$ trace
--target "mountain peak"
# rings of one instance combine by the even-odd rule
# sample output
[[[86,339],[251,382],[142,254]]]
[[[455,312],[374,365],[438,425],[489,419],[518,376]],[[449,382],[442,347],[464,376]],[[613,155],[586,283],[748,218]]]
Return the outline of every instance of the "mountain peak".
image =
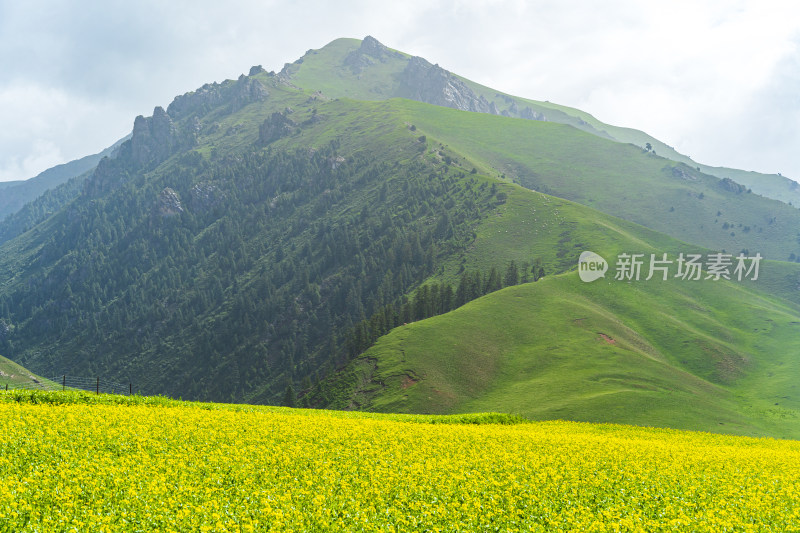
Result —
[[[366,68],[378,62],[384,63],[391,58],[404,58],[403,54],[390,49],[373,37],[368,35],[361,42],[359,48],[350,52],[344,59],[343,64],[351,69],[354,74],[359,74]]]
[[[373,37],[368,34],[362,41],[360,48],[362,52],[366,53],[375,57],[379,57],[381,55],[390,51],[388,48]]]

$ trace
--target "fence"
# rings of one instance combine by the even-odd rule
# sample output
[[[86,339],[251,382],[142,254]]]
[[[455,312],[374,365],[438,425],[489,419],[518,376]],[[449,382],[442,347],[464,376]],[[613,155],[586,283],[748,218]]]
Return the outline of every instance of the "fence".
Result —
[[[126,384],[95,378],[76,377],[63,375],[46,380],[40,381],[33,379],[29,382],[13,382],[9,381],[5,383],[4,390],[22,389],[31,390],[57,391],[62,390],[80,390],[94,392],[98,394],[103,393],[111,394],[132,395],[132,383]]]

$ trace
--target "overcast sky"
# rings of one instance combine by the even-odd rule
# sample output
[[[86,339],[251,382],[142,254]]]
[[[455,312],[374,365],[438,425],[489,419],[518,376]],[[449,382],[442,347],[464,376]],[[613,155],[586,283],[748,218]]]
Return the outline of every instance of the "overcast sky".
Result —
[[[256,63],[276,71],[311,48],[319,48],[335,38],[373,36],[386,45],[425,58],[470,79],[511,94],[578,107],[609,123],[643,130],[700,162],[785,175],[800,180],[800,3],[792,1],[688,1],[652,2],[630,1],[492,1],[460,2],[404,0],[395,4],[367,1],[316,2],[131,0],[115,1],[0,0],[0,181],[27,179],[54,165],[98,152],[131,131],[135,115],[150,115],[157,104],[166,107],[174,97],[209,82],[238,77]]]

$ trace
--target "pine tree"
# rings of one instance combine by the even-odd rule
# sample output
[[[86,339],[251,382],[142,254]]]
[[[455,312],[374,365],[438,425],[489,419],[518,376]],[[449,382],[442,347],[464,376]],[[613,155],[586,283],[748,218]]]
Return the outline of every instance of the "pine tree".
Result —
[[[283,406],[288,407],[296,407],[296,395],[293,387],[291,381],[288,381],[287,384],[282,403]]]
[[[513,286],[519,284],[519,273],[516,265],[513,259],[509,264],[505,275],[504,284],[506,286]]]
[[[484,292],[487,294],[502,289],[502,283],[501,278],[495,266],[493,266],[490,271],[486,283],[486,287]]]
[[[455,306],[459,307],[465,304],[469,299],[469,274],[465,271],[461,276],[458,287],[457,286],[455,297]]]
[[[440,300],[441,298],[440,308],[442,313],[446,313],[453,309],[453,305],[455,298],[452,286],[449,285],[443,286],[440,292]]]
[[[424,285],[417,291],[414,302],[414,312],[415,320],[421,320],[427,317],[427,312],[429,308],[429,289],[428,284]]]

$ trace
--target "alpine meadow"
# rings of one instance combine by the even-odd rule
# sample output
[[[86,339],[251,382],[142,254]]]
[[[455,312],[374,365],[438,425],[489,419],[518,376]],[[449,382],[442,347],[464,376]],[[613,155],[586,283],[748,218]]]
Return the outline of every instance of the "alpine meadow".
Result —
[[[205,84],[134,120],[130,134],[104,151],[0,188],[0,385],[0,476],[0,531],[339,531],[787,531],[797,527],[800,347],[800,185],[785,177],[700,164],[643,132],[605,124],[582,110],[505,94],[369,38],[336,40],[271,73],[257,65],[235,79]],[[68,390],[67,376],[100,377],[140,393],[127,398]],[[589,250],[596,259],[597,279],[582,280],[579,263]]]

